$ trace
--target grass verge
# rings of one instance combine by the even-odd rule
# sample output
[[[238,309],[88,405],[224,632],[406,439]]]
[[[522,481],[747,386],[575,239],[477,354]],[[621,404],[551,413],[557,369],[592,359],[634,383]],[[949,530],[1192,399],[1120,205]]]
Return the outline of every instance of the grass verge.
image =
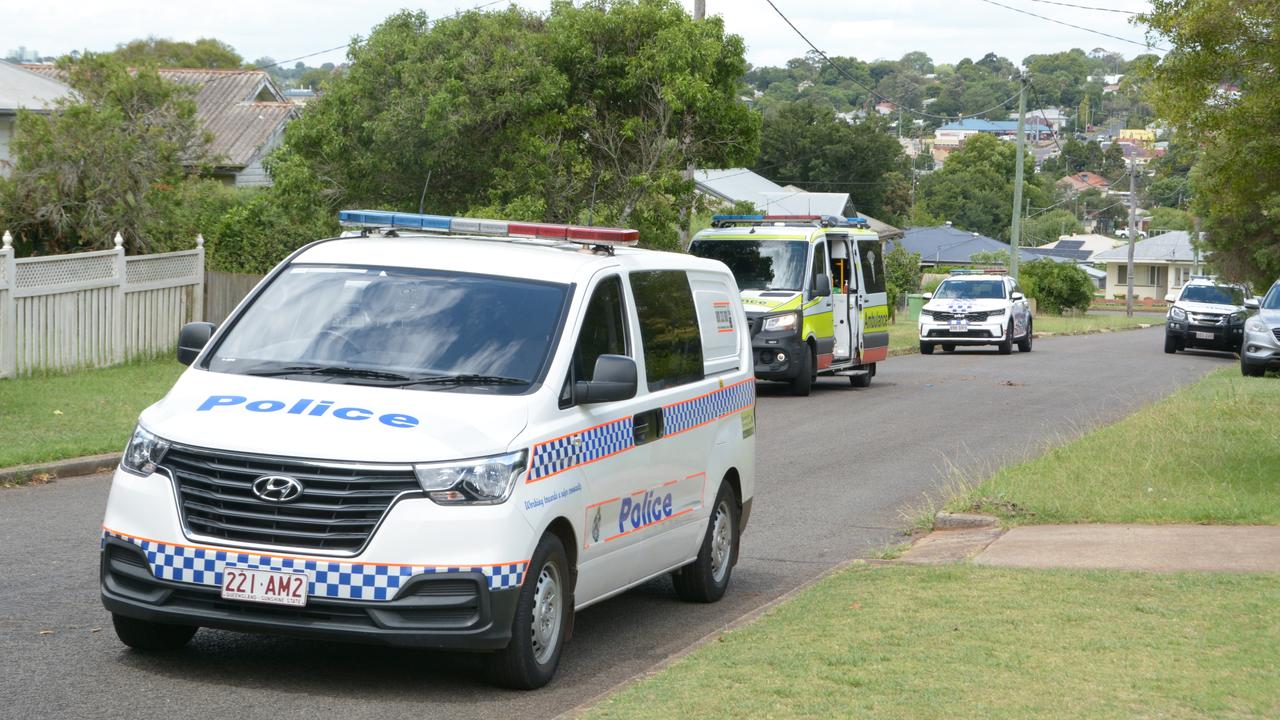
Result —
[[[947,505],[951,510],[974,510],[999,515],[1009,524],[1095,522],[1280,524],[1280,487],[1277,483],[1277,469],[1280,465],[1280,384],[1273,378],[1243,378],[1234,367],[1224,368],[1113,425],[1101,428],[1023,464],[1006,467]]]
[[[1123,316],[1100,315],[1067,316],[1037,315],[1034,319],[1034,328],[1036,332],[1056,335],[1077,335],[1111,331],[1135,329],[1141,326],[1163,322],[1163,318],[1159,317],[1154,318],[1137,316],[1130,318]],[[900,355],[918,353],[917,323],[908,319],[904,312],[890,327],[890,355]]]
[[[165,359],[134,363],[102,369],[0,380],[0,468],[36,463],[122,450],[141,410],[163,396],[185,368],[174,360]]]
[[[726,634],[660,672],[622,690],[587,713],[590,718],[739,717],[992,718],[1063,717],[1116,718],[1270,718],[1280,716],[1280,575],[1154,575],[1133,573],[1001,570],[971,566],[862,566],[833,575],[744,628]]]

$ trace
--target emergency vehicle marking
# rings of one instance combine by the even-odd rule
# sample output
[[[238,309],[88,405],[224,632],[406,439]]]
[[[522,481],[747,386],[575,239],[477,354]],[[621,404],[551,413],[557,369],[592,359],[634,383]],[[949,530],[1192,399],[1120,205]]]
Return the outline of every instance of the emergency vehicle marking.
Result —
[[[333,410],[334,400],[315,400],[304,398],[294,401],[285,414],[318,417],[326,414],[343,420],[362,421],[372,419],[376,414],[379,422],[390,427],[407,429],[419,426],[419,419],[413,416],[401,413],[384,413],[380,415],[369,409],[354,407],[340,407]],[[285,401],[270,399],[248,401],[248,397],[236,395],[211,395],[197,407],[196,412],[207,412],[219,407],[236,407],[243,406],[244,410],[257,413],[272,413],[282,411],[289,404]]]
[[[592,532],[584,540],[584,550],[597,543],[607,543],[659,525],[673,519],[693,513],[703,507],[706,481],[706,472],[700,472],[686,477],[682,480],[672,480],[650,488],[638,490],[619,498],[613,498],[593,504],[585,509],[585,525],[592,528]]]
[[[619,454],[635,447],[633,417],[625,417],[545,441],[534,445],[526,483],[533,483]],[[755,380],[751,378],[738,383],[711,391],[700,396],[663,407],[663,431],[661,439],[694,429],[754,406],[755,394]]]
[[[488,565],[458,566],[407,565],[320,560],[168,543],[127,535],[104,527],[101,545],[105,548],[108,536],[138,547],[144,552],[154,576],[158,579],[217,587],[221,587],[225,566],[266,570],[305,572],[309,579],[308,596],[334,599],[391,600],[407,580],[421,574],[483,573],[491,590],[515,588],[521,586],[528,564],[528,560]]]

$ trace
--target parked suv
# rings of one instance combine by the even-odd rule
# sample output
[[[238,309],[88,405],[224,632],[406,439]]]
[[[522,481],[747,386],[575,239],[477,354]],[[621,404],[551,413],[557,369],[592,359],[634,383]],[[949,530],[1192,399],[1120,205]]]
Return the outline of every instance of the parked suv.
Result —
[[[1217,283],[1205,278],[1193,278],[1177,293],[1167,295],[1165,300],[1172,303],[1167,315],[1164,351],[1171,354],[1189,348],[1201,348],[1234,352],[1240,347],[1247,313],[1244,303],[1245,290],[1239,286]]]
[[[953,351],[959,345],[997,345],[1000,354],[1010,354],[1015,343],[1021,352],[1031,352],[1033,340],[1033,317],[1028,303],[1016,280],[1006,275],[954,271],[933,292],[924,294],[926,303],[921,310],[918,321],[919,347],[922,354],[932,354],[937,345],[945,351]]]
[[[1257,314],[1247,320],[1244,325],[1244,338],[1240,349],[1241,367],[1242,373],[1247,376],[1262,376],[1267,369],[1280,369],[1280,280],[1277,280],[1263,299],[1251,298],[1245,301],[1247,309],[1258,310]]]

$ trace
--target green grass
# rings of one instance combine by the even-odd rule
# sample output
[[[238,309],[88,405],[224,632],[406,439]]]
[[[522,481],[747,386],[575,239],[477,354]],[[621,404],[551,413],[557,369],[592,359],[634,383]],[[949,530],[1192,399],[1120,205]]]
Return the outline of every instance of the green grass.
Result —
[[[613,695],[586,714],[591,718],[1013,718],[1272,718],[1280,716],[1280,576],[1220,574],[1155,575],[1134,573],[1002,570],[962,565],[941,567],[861,566],[833,575],[744,628],[726,634],[664,670]]]
[[[1037,333],[1047,333],[1057,335],[1073,335],[1138,328],[1139,326],[1162,322],[1162,318],[1136,316],[1132,318],[1121,316],[1097,315],[1069,316],[1037,315],[1034,319],[1034,328]],[[917,322],[908,319],[904,311],[890,327],[890,355],[910,354],[918,352]]]
[[[95,370],[86,370],[70,374],[48,375],[0,380],[0,468],[122,450],[141,410],[161,398],[185,368],[173,360],[154,360]]]
[[[1234,367],[1224,368],[1117,423],[1092,432],[1028,462],[1001,469],[978,486],[950,503],[950,509],[972,509],[1001,515],[1009,524],[1093,522],[1280,524],[1280,383],[1274,378],[1243,378]]]

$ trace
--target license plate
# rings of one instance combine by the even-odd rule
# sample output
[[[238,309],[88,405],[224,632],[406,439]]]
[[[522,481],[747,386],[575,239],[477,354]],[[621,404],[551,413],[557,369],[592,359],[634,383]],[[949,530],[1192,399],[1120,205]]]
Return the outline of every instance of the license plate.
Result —
[[[220,596],[224,599],[240,600],[252,602],[293,606],[305,606],[307,600],[308,576],[302,573],[241,568],[226,567],[223,572],[223,579]]]
[[[1197,331],[1194,334],[1197,339],[1202,339],[1211,340],[1215,338],[1214,333],[1210,332],[1201,332]]]
[[[951,321],[949,325],[949,330],[952,332],[967,332],[969,328],[967,321]]]

